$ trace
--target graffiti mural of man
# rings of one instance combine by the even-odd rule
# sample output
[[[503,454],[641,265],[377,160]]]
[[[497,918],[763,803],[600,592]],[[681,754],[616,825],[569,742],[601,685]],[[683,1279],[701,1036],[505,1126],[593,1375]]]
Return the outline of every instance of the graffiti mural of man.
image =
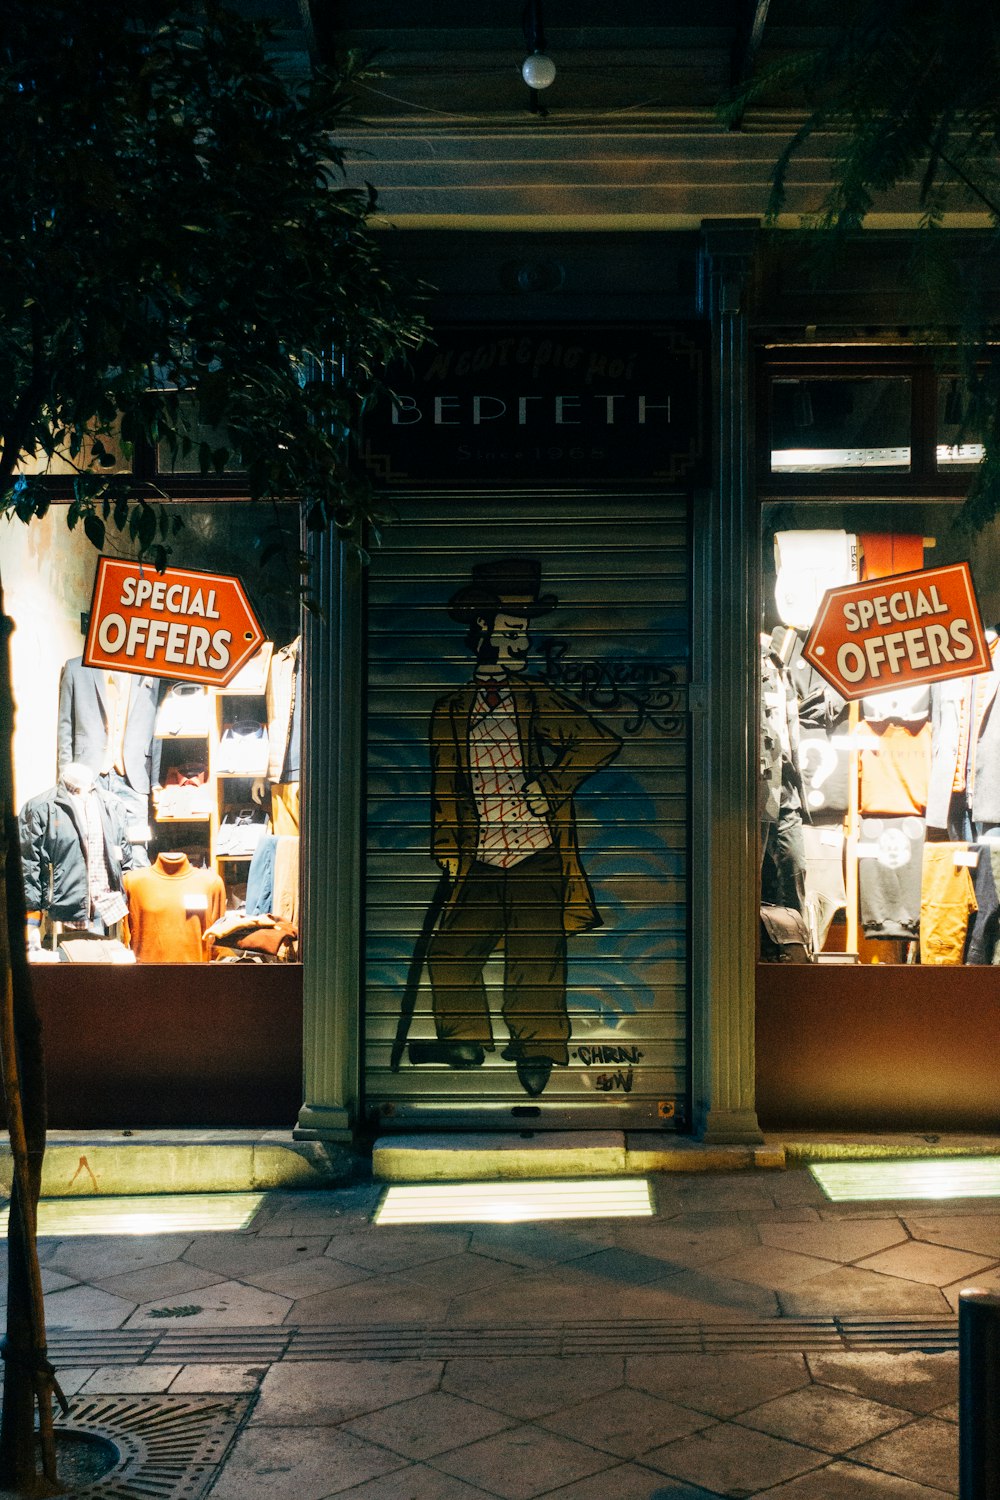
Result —
[[[451,619],[467,628],[466,642],[477,662],[471,681],[436,701],[430,727],[433,787],[432,854],[447,878],[446,894],[426,952],[438,1041],[409,1043],[410,1062],[437,1062],[461,1069],[480,1067],[495,1044],[483,968],[502,944],[504,963],[502,1016],[510,1037],[500,1056],[514,1062],[521,1087],[532,1097],[543,1093],[554,1065],[568,1065],[570,1025],[566,1002],[567,934],[600,926],[600,918],[580,859],[573,796],[583,782],[618,754],[622,741],[570,699],[527,671],[531,624],[558,607],[554,594],[540,594],[541,566],[536,559],[513,557],[474,565],[471,584],[454,594],[448,606]]]

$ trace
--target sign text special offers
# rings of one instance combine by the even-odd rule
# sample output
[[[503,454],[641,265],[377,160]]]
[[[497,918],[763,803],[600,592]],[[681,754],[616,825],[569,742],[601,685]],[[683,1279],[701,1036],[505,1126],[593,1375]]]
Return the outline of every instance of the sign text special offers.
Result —
[[[100,558],[83,661],[88,665],[221,686],[228,682],[263,642],[263,633],[240,581],[236,577],[170,568],[159,574],[144,565]]]

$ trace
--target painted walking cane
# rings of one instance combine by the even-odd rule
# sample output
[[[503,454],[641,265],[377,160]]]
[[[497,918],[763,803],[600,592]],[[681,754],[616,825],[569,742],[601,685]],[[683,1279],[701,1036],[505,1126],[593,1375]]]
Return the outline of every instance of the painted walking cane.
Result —
[[[451,882],[446,870],[441,876],[426,913],[410,962],[390,1060],[391,1072],[398,1072],[406,1046],[429,944],[441,912],[447,900]]]

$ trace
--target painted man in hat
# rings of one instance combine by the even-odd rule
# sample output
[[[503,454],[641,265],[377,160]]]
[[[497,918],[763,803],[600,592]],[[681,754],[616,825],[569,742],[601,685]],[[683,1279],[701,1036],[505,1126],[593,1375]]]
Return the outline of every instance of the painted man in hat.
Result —
[[[567,1065],[570,1026],[566,1003],[566,934],[601,924],[579,856],[572,795],[586,778],[616,757],[622,742],[571,700],[526,672],[530,623],[557,608],[556,597],[539,593],[541,568],[533,558],[507,558],[473,566],[473,583],[455,594],[448,605],[451,618],[468,628],[466,642],[477,658],[473,680],[435,703],[431,724],[434,858],[450,878],[449,892],[429,945],[427,957],[438,1043],[411,1043],[411,1060],[442,1061],[459,1068],[479,1067],[495,1045],[483,973],[491,953],[504,945],[503,1019],[511,1039],[500,1055],[514,1062],[521,1085],[532,1097],[544,1091],[554,1064]]]

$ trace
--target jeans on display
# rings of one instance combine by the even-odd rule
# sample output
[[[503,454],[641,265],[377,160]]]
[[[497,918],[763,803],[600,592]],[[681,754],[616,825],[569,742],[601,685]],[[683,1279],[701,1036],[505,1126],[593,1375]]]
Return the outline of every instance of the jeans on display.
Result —
[[[782,807],[776,821],[768,826],[764,840],[761,874],[761,897],[763,901],[792,908],[804,914],[806,910],[806,859],[801,812],[798,808]]]
[[[1000,965],[1000,842],[980,844],[975,879],[975,896],[978,908],[970,933],[965,962],[974,965]]]
[[[248,871],[245,907],[247,915],[269,914],[272,910],[275,862],[278,840],[277,836],[264,834],[255,847]]]

